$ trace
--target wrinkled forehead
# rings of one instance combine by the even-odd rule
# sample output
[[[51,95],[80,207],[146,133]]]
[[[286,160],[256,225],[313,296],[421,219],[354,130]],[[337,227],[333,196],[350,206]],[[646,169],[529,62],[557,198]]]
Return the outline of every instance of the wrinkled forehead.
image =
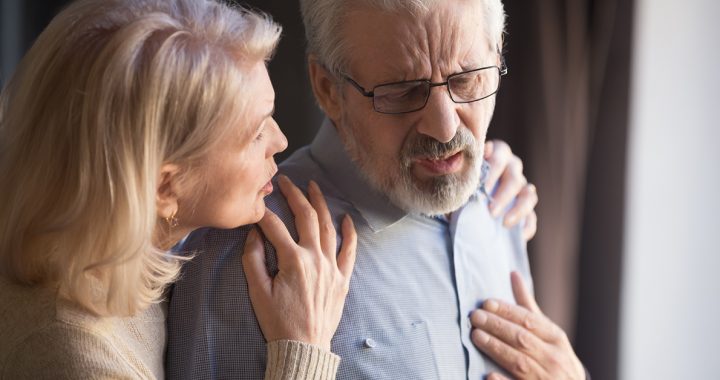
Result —
[[[426,11],[390,11],[364,7],[353,8],[348,14],[342,30],[348,54],[348,61],[352,69],[369,70],[380,80],[400,80],[439,75],[445,76],[455,72],[495,64],[497,57],[495,42],[488,36],[484,12],[478,1],[439,1]]]

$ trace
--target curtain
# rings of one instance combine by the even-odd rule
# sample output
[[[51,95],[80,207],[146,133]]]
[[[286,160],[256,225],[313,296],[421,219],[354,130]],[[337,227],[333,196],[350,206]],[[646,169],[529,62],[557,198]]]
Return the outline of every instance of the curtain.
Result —
[[[503,82],[490,135],[507,140],[524,162],[529,180],[537,185],[540,199],[537,209],[539,220],[538,234],[529,246],[537,298],[544,312],[574,338],[578,353],[595,378],[612,379],[617,377],[618,322],[626,141],[633,2],[616,0],[571,0],[517,1],[507,0],[508,25],[505,45],[510,74]]]

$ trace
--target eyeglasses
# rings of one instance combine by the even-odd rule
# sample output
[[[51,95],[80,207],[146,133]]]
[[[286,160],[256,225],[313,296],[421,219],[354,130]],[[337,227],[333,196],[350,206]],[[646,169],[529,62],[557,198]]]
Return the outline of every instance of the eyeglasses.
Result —
[[[434,83],[429,80],[416,80],[396,82],[377,85],[371,91],[367,91],[354,80],[346,75],[342,75],[348,82],[364,96],[373,98],[373,107],[376,112],[387,114],[403,114],[418,111],[424,108],[428,101],[432,87],[447,86],[448,92],[453,102],[462,104],[475,102],[490,97],[498,92],[501,76],[507,75],[508,70],[503,61],[502,67],[490,66],[457,73],[448,76],[445,82]]]

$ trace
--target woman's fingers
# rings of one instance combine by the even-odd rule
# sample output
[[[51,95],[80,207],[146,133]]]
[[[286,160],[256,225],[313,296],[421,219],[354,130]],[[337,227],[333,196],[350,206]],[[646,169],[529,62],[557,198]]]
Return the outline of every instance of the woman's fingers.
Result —
[[[511,210],[506,213],[504,220],[504,227],[512,227],[519,223],[522,219],[526,219],[533,211],[538,202],[538,197],[536,187],[532,184],[526,184],[522,188],[517,196],[516,201]]]
[[[504,142],[499,140],[497,141],[490,141],[486,142],[484,156],[489,165],[489,171],[485,179],[485,186],[488,192],[492,193],[494,188],[504,171],[510,158],[512,157],[512,152],[509,146]]]
[[[523,235],[523,239],[527,242],[533,239],[536,234],[537,230],[537,215],[535,211],[533,211],[528,216],[525,223],[522,234]]]
[[[356,258],[357,240],[357,234],[352,219],[349,215],[345,215],[342,224],[342,234],[343,238],[342,245],[338,258],[338,268],[345,277],[348,283],[353,271]]]
[[[254,227],[247,237],[242,257],[243,267],[246,276],[250,295],[257,294],[270,294],[272,287],[272,278],[269,276],[265,262],[265,257],[263,245],[259,234]]]
[[[289,206],[295,217],[295,223],[299,238],[300,245],[307,246],[313,246],[319,235],[318,214],[299,188],[293,184],[287,176],[280,175],[278,181],[281,191],[288,201]]]
[[[527,183],[527,181],[523,173],[523,166],[522,161],[518,158],[513,156],[509,161],[501,177],[499,186],[493,195],[493,200],[490,206],[491,214],[495,217],[500,216],[510,203],[520,192]]]
[[[267,208],[264,217],[258,222],[265,236],[275,248],[278,258],[278,264],[281,269],[287,264],[290,257],[295,252],[296,244],[285,225],[275,213],[268,209]]]
[[[320,245],[325,255],[332,264],[336,263],[337,235],[325,198],[316,182],[311,180],[308,186],[308,191],[310,202],[316,211],[318,218],[320,237]]]
[[[249,236],[244,259],[249,286],[257,289],[256,283],[262,283],[268,290],[251,298],[261,328],[267,340],[290,339],[319,345],[327,349],[340,321],[356,257],[357,235],[351,220],[346,216],[342,225],[343,240],[339,255],[337,255],[337,234],[325,199],[317,184],[311,181],[308,187],[308,199],[287,177],[281,176],[278,180],[282,192],[285,196],[291,211],[295,214],[296,224],[300,242],[296,243],[281,220],[269,209],[259,224],[269,240],[275,247],[278,259],[279,273],[270,280],[265,267],[263,247],[258,245],[256,233]]]

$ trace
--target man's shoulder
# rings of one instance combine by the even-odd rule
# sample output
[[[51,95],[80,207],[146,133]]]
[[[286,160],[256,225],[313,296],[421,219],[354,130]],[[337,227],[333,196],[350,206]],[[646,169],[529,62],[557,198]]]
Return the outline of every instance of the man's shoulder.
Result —
[[[309,183],[312,180],[318,183],[325,197],[327,205],[334,220],[340,225],[339,221],[342,216],[353,211],[353,205],[347,201],[340,191],[336,188],[323,170],[311,156],[309,145],[296,151],[286,160],[279,165],[279,173],[289,177],[294,184],[306,194]],[[217,251],[236,250],[242,248],[245,240],[253,225],[246,225],[231,229],[202,228],[193,232],[182,244],[180,250],[191,254],[195,251]],[[276,177],[273,181],[275,191],[265,197],[266,207],[278,216],[284,223],[293,237],[297,236],[294,221],[295,219],[286,199],[280,190]]]
[[[313,156],[309,145],[299,149],[279,165],[279,172],[289,177],[293,183],[304,191],[306,191],[308,185],[311,180],[317,182],[326,198],[332,198],[343,201],[345,197],[333,181],[330,175],[318,162]],[[284,199],[280,193],[276,192],[272,196]]]

